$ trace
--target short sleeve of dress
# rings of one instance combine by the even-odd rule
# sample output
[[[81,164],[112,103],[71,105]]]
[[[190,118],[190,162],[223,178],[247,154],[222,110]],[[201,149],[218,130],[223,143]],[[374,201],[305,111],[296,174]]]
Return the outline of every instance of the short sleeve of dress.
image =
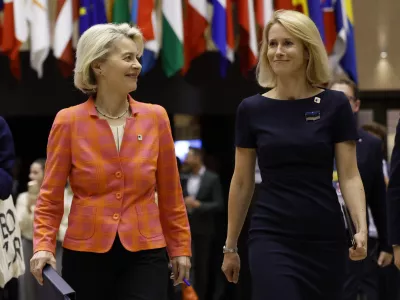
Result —
[[[333,139],[334,143],[338,143],[346,141],[356,140],[359,138],[358,135],[357,127],[356,123],[356,119],[350,105],[349,101],[345,95],[341,93],[335,93],[334,97],[338,98],[332,100],[337,103],[336,110],[334,114],[333,135]]]
[[[235,141],[236,147],[247,148],[256,148],[256,141],[254,133],[251,128],[249,112],[248,102],[245,100],[243,100],[238,107],[236,115],[235,137]]]

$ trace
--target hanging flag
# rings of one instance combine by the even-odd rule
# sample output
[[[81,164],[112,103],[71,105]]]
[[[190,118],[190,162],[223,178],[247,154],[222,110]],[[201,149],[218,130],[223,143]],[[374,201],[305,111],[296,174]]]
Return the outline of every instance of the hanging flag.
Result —
[[[106,2],[106,13],[107,19],[109,23],[113,22],[113,8],[115,0],[105,0]]]
[[[258,26],[257,33],[257,40],[259,41],[259,45],[261,45],[263,31],[266,26],[271,19],[274,12],[273,3],[274,5],[273,0],[256,0],[255,3],[256,22]]]
[[[164,0],[162,3],[162,17],[163,27],[162,46],[161,53],[163,69],[167,77],[170,77],[183,68],[184,62],[183,39],[183,28],[182,5],[182,0]]]
[[[227,65],[225,61],[227,54],[227,13],[226,0],[213,0],[213,11],[214,11],[212,19],[212,28],[211,26],[212,34],[212,39],[215,45],[222,57],[221,66],[221,75],[224,77],[226,74],[226,67]]]
[[[332,4],[332,0],[324,0],[321,5],[322,5],[325,36],[325,45],[328,55],[332,54],[337,35],[336,32],[336,21],[335,12]]]
[[[286,9],[290,10],[294,10],[296,8],[293,5],[292,0],[275,0],[274,2],[274,6],[275,10]],[[316,0],[318,1],[320,0]]]
[[[215,45],[221,55],[220,70],[222,78],[226,76],[229,63],[233,63],[234,59],[234,49],[235,45],[234,26],[233,21],[232,0],[213,0],[213,6],[214,12],[212,20],[212,38]]]
[[[308,0],[307,5],[308,3],[308,16],[312,19],[319,31],[321,36],[322,41],[325,43],[326,39],[325,38],[325,32],[324,19],[322,5],[321,6],[321,1]]]
[[[184,0],[185,2],[186,11],[184,19],[184,50],[185,62],[183,70],[184,75],[189,69],[192,60],[199,56],[206,51],[206,47],[205,32],[207,28],[208,24],[207,15],[207,0]]]
[[[39,78],[42,78],[43,74],[43,64],[47,57],[49,53],[50,49],[50,26],[48,6],[48,0],[36,0],[30,2],[29,14],[30,30],[30,62],[31,66],[37,73]]]
[[[130,13],[129,4],[129,0],[114,0],[113,8],[112,12],[112,22],[117,23],[129,23],[131,18]]]
[[[353,81],[357,83],[358,79],[356,63],[356,57],[354,37],[354,23],[352,3],[351,0],[325,0],[324,11],[333,11],[335,23],[333,24],[326,22],[333,19],[325,17],[326,30],[329,34],[329,39],[331,39],[332,29],[336,28],[336,37],[331,54],[329,57],[331,68],[334,74],[346,73]]]
[[[2,51],[1,46],[3,34],[3,23],[2,21],[4,20],[0,20],[0,51]],[[0,0],[0,14],[4,13],[3,12],[4,6],[3,0]]]
[[[20,59],[19,52],[21,45],[26,42],[28,38],[28,33],[27,14],[26,16],[27,9],[23,0],[4,0],[4,28],[3,35],[1,43],[1,47],[8,56],[10,60],[10,67],[12,74],[18,79],[22,78],[21,77]]]
[[[262,31],[267,24],[271,19],[274,12],[274,5],[273,0],[256,0],[255,3],[256,20],[257,24],[261,30]]]
[[[133,23],[135,23],[142,32],[144,39],[145,39],[144,50],[141,60],[142,68],[142,74],[149,72],[155,65],[159,54],[160,48],[160,43],[158,39],[159,36],[158,31],[158,25],[156,13],[156,5],[155,0],[133,0],[131,18]]]
[[[325,42],[325,32],[324,25],[323,12],[322,8],[321,1],[309,0],[292,0],[293,5],[295,9],[301,12],[311,18],[320,32],[321,39]]]
[[[343,16],[343,28],[337,26],[338,36],[340,31],[344,28],[346,37],[346,48],[343,56],[340,62],[342,68],[354,82],[358,82],[357,68],[356,61],[355,37],[354,32],[354,20],[352,2],[351,0],[336,0],[336,16]],[[341,8],[342,12],[339,12]]]
[[[79,34],[81,35],[89,28],[94,25],[107,23],[106,11],[103,0],[80,0],[80,5],[79,12],[80,16],[79,23]]]
[[[255,17],[254,6],[253,0],[238,0],[238,19],[240,27],[240,50],[241,68],[243,73],[246,74],[250,70],[256,66],[258,57],[258,49],[256,31]]]
[[[234,26],[233,15],[232,4],[232,0],[226,0],[226,14],[227,12],[226,20],[226,24],[227,44],[227,49],[226,56],[229,62],[232,63],[234,62],[235,40]]]
[[[71,76],[73,71],[74,59],[72,46],[73,24],[73,0],[57,0],[56,11],[56,21],[54,29],[53,44],[53,51],[54,55],[58,60],[61,73],[65,77]]]

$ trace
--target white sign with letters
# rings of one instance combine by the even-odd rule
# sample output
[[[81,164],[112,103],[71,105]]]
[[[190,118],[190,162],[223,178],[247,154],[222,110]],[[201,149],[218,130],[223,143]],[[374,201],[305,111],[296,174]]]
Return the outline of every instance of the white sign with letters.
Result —
[[[11,196],[6,200],[0,200],[0,287],[3,288],[8,281],[13,278],[17,278],[25,273],[25,268],[20,228],[16,216],[16,210]]]

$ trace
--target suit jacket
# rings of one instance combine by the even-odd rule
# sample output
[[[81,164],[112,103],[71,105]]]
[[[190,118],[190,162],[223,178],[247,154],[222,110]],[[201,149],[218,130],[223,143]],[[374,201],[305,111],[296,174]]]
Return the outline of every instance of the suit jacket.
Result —
[[[382,145],[382,141],[361,129],[359,131],[359,139],[357,143],[357,161],[360,174],[364,187],[367,205],[370,209],[378,232],[381,250],[391,253],[392,249],[388,244],[386,203],[386,186],[383,173],[382,160],[383,162]]]
[[[224,204],[221,185],[219,176],[215,173],[206,169],[201,178],[199,190],[195,198],[201,202],[201,206],[190,213],[189,216],[190,225],[192,234],[211,235],[215,232],[215,217],[218,212],[222,211]],[[188,195],[187,190],[187,184],[188,176],[182,176],[182,185],[184,196]]]
[[[111,248],[118,231],[122,243],[127,250],[135,251],[159,248],[166,246],[171,257],[191,255],[191,238],[189,225],[177,168],[173,141],[167,112],[160,106],[137,102],[128,97],[133,116],[127,119],[121,148],[119,154],[108,121],[98,118],[92,98],[82,104],[62,110],[57,114],[49,136],[47,152],[46,172],[35,209],[34,224],[34,252],[41,250],[54,252],[56,247],[56,237],[64,210],[64,188],[68,177],[74,194],[63,246],[71,250],[102,253],[106,252]],[[158,193],[158,207],[155,201],[155,188]]]
[[[389,236],[389,245],[400,245],[400,120],[397,125],[396,132],[395,141],[393,150],[391,158],[390,169],[390,177],[387,195],[388,226]]]
[[[14,163],[15,159],[14,144],[12,135],[10,130],[5,120],[0,116],[0,200],[4,200],[8,198],[11,194],[13,185],[12,170]]]

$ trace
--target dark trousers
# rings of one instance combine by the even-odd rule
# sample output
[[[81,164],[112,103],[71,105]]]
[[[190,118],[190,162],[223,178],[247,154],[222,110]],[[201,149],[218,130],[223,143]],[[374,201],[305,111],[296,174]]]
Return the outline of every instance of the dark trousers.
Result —
[[[380,300],[400,300],[400,273],[392,261],[392,264],[384,268],[381,268],[379,274]]]
[[[210,260],[212,241],[212,237],[205,235],[192,235],[192,243],[193,259],[192,263],[193,265],[193,271],[192,273],[194,278],[193,283],[194,288],[198,296],[199,300],[210,300],[205,298],[209,290],[210,266]]]
[[[346,281],[344,287],[344,300],[356,300],[358,295],[362,295],[361,299],[370,300],[379,300],[379,275],[380,269],[377,263],[378,255],[379,255],[378,248],[379,247],[377,239],[373,238],[369,238],[368,243],[368,256],[365,260],[359,261],[353,261],[348,258],[346,272]]]
[[[62,276],[71,286],[76,292],[77,300],[87,300],[91,299],[102,300],[167,300],[169,277],[169,273],[167,253],[165,248],[131,252],[124,248],[118,236],[117,236],[111,250],[105,253],[95,253],[74,251],[64,248],[62,266]]]
[[[14,278],[13,278],[5,285],[4,289],[1,289],[0,287],[0,300],[18,300],[18,279]]]

